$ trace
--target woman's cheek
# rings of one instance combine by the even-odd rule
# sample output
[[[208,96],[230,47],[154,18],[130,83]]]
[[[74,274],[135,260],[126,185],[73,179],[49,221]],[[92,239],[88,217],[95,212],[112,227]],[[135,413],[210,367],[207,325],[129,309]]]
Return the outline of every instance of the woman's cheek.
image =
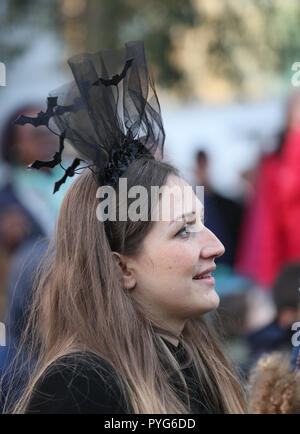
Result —
[[[177,248],[173,247],[171,251],[165,252],[165,256],[163,257],[167,258],[168,268],[169,270],[174,269],[178,270],[176,271],[182,270],[186,270],[184,269],[189,268],[194,265],[194,256],[190,250],[183,247]]]

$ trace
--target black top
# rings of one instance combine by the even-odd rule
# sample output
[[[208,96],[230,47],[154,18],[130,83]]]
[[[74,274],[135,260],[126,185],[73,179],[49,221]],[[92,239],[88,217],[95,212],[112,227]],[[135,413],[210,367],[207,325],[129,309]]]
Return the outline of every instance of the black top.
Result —
[[[77,352],[60,358],[49,366],[37,383],[35,387],[26,412],[30,414],[66,414],[90,413],[117,414],[130,413],[130,409],[127,409],[127,404],[124,398],[115,372],[111,365],[103,359],[89,352]]]
[[[49,366],[37,383],[26,411],[26,413],[32,414],[86,413],[119,414],[128,414],[132,413],[129,402],[124,395],[113,367],[103,359],[89,352],[78,352],[60,358]],[[189,392],[191,404],[191,413],[210,414],[217,412],[199,390],[193,381],[194,375],[192,368],[188,367],[182,370],[186,380]],[[176,346],[165,340],[168,347],[177,359],[180,365],[184,362],[186,354],[181,345]],[[178,382],[174,374],[170,379],[175,386]],[[181,391],[179,386],[178,391],[180,398],[185,399]],[[104,375],[105,381],[98,372]],[[197,402],[200,398],[201,403]]]
[[[192,364],[188,362],[188,355],[180,340],[177,347],[172,344],[167,340],[163,340],[179,363],[181,370],[186,382],[189,394],[191,414],[210,414],[221,413],[223,412],[220,398],[219,396],[217,409],[212,402],[212,397],[207,384],[206,380],[203,378],[200,386],[196,372],[196,371]],[[176,387],[177,394],[186,405],[188,405],[188,401],[181,381],[177,373],[173,373],[170,378],[170,382]]]

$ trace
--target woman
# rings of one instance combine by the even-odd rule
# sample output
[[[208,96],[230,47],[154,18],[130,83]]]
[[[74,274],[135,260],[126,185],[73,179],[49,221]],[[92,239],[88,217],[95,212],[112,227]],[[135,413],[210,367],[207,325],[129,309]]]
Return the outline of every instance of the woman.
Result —
[[[110,85],[123,78],[123,104],[126,129],[133,133],[137,109],[145,140],[138,142],[127,134],[120,147],[110,154],[110,163],[104,167],[84,149],[82,135],[79,148],[95,162],[92,167],[77,177],[66,194],[60,211],[55,239],[48,250],[54,252],[46,264],[38,286],[30,322],[27,331],[36,347],[37,360],[28,384],[14,408],[15,413],[244,413],[244,406],[241,388],[212,331],[203,318],[204,314],[217,308],[219,299],[214,289],[214,280],[210,274],[215,267],[214,259],[224,253],[224,246],[201,222],[202,204],[173,166],[153,157],[164,139],[159,107],[138,95],[134,105],[128,103],[128,94],[133,99],[144,80],[140,80],[143,48],[141,43],[126,44],[126,63],[123,73],[108,80],[113,71],[108,72],[99,89],[89,88],[88,95],[99,101],[101,96],[106,95],[106,114],[108,97],[116,96]],[[117,216],[131,208],[135,199],[130,195],[126,196],[126,205],[118,182],[121,178],[126,179],[128,191],[137,186],[146,193],[147,200],[141,207],[143,212],[147,209],[143,219],[99,219],[99,186],[114,185]],[[101,127],[95,122],[101,142],[111,146],[112,119],[102,111]],[[165,187],[154,201],[150,193],[153,186]],[[92,102],[89,98],[89,119],[101,112],[91,111]],[[73,73],[77,78],[77,86],[82,89],[75,67],[71,60]],[[69,118],[62,129],[65,137],[71,122]],[[87,92],[87,76],[84,68],[85,87],[80,94]],[[138,102],[145,102],[144,109],[138,108]],[[176,192],[170,202],[170,190]],[[163,210],[170,211],[166,220]],[[193,194],[184,194],[188,187]],[[136,92],[131,91],[138,80]],[[70,106],[65,102],[59,108]],[[71,116],[78,113],[77,107]],[[132,108],[130,117],[127,109]]]

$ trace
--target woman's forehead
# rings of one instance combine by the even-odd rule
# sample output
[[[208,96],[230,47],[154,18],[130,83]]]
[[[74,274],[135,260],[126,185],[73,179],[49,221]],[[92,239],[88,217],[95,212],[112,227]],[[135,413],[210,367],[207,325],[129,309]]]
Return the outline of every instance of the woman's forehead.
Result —
[[[196,195],[191,185],[187,183],[184,179],[173,176],[169,178],[167,183],[163,186],[157,207],[157,215],[159,216],[158,220],[167,221],[171,222],[175,220],[183,220],[183,215],[190,214],[202,214],[203,210],[203,204]]]

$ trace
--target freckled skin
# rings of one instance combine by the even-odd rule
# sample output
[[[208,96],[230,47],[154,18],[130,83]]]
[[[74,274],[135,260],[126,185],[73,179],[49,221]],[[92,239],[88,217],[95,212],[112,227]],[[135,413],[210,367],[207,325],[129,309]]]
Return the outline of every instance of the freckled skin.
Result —
[[[193,230],[189,234],[189,225],[183,234],[175,236],[182,228],[185,222],[182,220],[170,226],[168,221],[156,221],[144,241],[144,249],[140,256],[131,263],[136,283],[131,295],[148,307],[156,318],[160,318],[162,323],[173,330],[181,331],[187,318],[197,315],[201,315],[217,308],[219,303],[219,298],[213,286],[193,279],[195,275],[214,265],[214,259],[224,253],[224,247],[217,237],[201,223],[201,213],[204,207],[194,193],[192,197],[183,194],[184,187],[189,185],[182,179],[171,175],[168,179],[166,185],[170,187],[178,186],[181,194],[176,200],[170,203],[172,219],[182,214],[182,206],[186,210],[196,210],[196,222],[190,226]],[[163,194],[161,199],[162,203],[168,198]]]

